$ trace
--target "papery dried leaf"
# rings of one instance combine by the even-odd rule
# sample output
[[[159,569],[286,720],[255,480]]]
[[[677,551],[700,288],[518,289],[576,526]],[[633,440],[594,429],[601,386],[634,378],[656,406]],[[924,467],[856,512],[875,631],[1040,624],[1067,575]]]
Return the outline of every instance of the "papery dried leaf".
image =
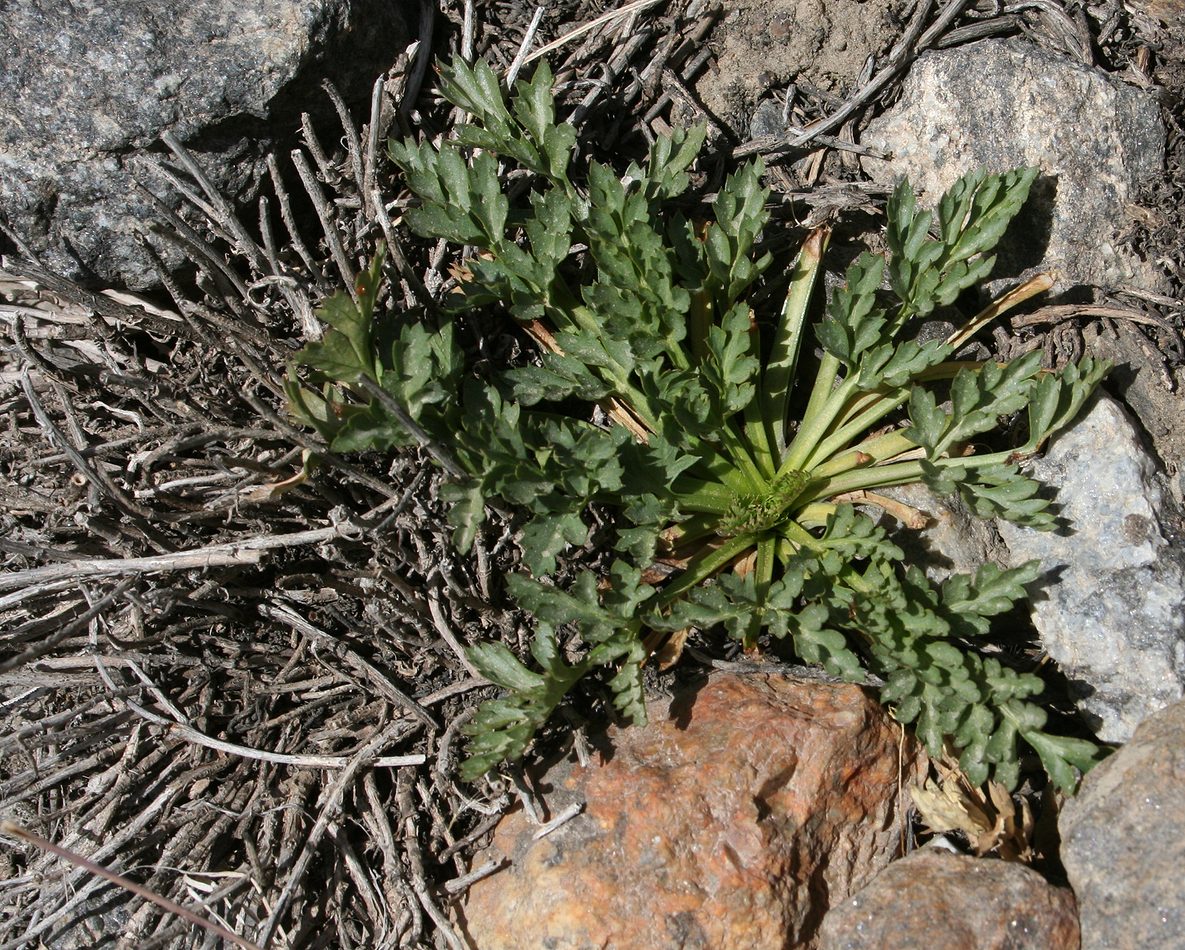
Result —
[[[959,831],[975,842],[995,825],[982,810],[954,783],[945,780],[941,785],[928,778],[923,787],[910,787],[910,794],[928,830],[937,833]]]
[[[671,668],[680,660],[689,635],[692,628],[684,628],[671,634],[663,644],[654,652],[653,657],[659,671],[665,671]]]

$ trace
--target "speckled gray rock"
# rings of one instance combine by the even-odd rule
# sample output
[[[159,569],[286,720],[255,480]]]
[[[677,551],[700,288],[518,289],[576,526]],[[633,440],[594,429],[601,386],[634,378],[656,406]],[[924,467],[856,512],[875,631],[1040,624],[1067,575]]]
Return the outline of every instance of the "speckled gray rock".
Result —
[[[118,3],[78,0],[67,7],[51,0],[11,0],[0,17],[0,213],[48,264],[73,278],[91,271],[103,280],[141,287],[154,281],[146,261],[134,245],[133,232],[151,218],[149,202],[131,187],[132,175],[152,178],[137,157],[147,150],[161,151],[160,136],[167,129],[187,144],[222,189],[233,195],[249,187],[258,174],[257,161],[279,136],[291,136],[299,127],[300,111],[321,111],[327,103],[318,83],[328,77],[361,102],[375,79],[407,44],[401,4],[375,0],[267,0],[245,5],[219,0],[128,0]]]
[[[1109,325],[1088,326],[1084,335],[1088,352],[1111,361],[1115,365],[1108,377],[1108,387],[1121,395],[1125,406],[1130,410],[1151,442],[1153,451],[1165,469],[1168,490],[1179,512],[1185,504],[1185,366],[1162,367],[1146,337],[1133,324],[1126,321],[1117,321]],[[1163,374],[1167,368],[1172,384],[1167,385]]]
[[[1142,723],[1128,744],[1089,773],[1079,793],[1065,804],[1059,819],[1061,856],[1078,901],[1082,935],[1082,950],[1177,950],[1185,941],[1185,889],[1182,885],[1182,870],[1185,866],[1185,703],[1177,703]]]
[[[1053,439],[1046,455],[1031,466],[1032,476],[1057,488],[1056,500],[1073,533],[1040,532],[1001,522],[1000,531],[1014,563],[1036,558],[1045,566],[1049,582],[1033,604],[1033,618],[1046,650],[1061,666],[1080,696],[1079,707],[1104,741],[1126,742],[1143,719],[1182,697],[1185,684],[1185,550],[1164,533],[1172,519],[1152,461],[1127,414],[1112,398],[1102,395],[1073,426]]]
[[[1050,885],[1037,873],[1019,864],[954,854],[934,848],[924,848],[889,866],[861,891],[831,909],[823,919],[817,950],[873,950],[932,947],[948,950],[1078,950],[1078,926],[1073,893]]]
[[[1081,283],[1105,286],[1130,283],[1152,290],[1163,286],[1160,271],[1120,249],[1116,235],[1131,222],[1125,205],[1133,201],[1139,184],[1162,172],[1165,134],[1154,97],[1102,73],[1060,58],[1021,40],[986,40],[949,50],[925,53],[910,70],[899,102],[868,126],[861,143],[893,153],[891,161],[865,159],[865,170],[882,181],[905,175],[932,202],[961,175],[982,165],[995,172],[1023,165],[1037,165],[1042,173],[1023,218],[1028,232],[1023,241],[1016,228],[1003,248],[995,277],[1002,277],[1038,265],[1059,270],[1063,285]]]

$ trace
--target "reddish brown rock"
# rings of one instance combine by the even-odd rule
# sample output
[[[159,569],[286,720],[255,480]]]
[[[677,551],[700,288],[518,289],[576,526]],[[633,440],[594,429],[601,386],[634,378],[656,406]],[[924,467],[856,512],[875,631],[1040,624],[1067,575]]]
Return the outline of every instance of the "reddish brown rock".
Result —
[[[575,800],[585,803],[581,814],[541,840],[519,811],[499,824],[491,849],[475,858],[477,863],[508,856],[510,867],[477,883],[468,893],[462,912],[466,930],[480,949],[542,947],[557,950],[581,948],[785,948],[809,944],[826,908],[863,885],[898,852],[908,785],[918,779],[922,756],[875,702],[857,687],[761,675],[721,675],[669,704],[651,705],[648,727],[610,730],[598,760],[586,769],[564,761],[539,782],[549,809],[557,814]]]
[[[1037,872],[1018,864],[959,855],[928,847],[892,864],[862,891],[833,908],[825,917],[820,933],[818,950],[882,950],[886,948],[934,947],[943,950],[1079,950],[1079,930],[1074,899],[1070,890],[1050,886]]]

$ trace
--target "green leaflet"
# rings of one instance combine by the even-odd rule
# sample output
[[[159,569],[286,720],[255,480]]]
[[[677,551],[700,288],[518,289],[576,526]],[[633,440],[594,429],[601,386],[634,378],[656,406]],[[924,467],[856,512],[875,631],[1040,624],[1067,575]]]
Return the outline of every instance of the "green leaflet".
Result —
[[[901,181],[887,204],[887,241],[892,253],[889,266],[890,283],[901,304],[898,319],[930,313],[936,306],[950,306],[962,291],[984,280],[990,274],[995,258],[989,254],[1026,200],[1038,172],[1032,167],[992,176],[982,169],[961,177],[941,199],[936,213],[918,210],[909,182]],[[939,239],[930,239],[931,226],[937,225]]]
[[[490,65],[442,65],[439,90],[468,117],[448,138],[390,143],[389,152],[413,198],[402,218],[415,234],[455,245],[457,290],[440,302],[444,316],[404,315],[381,296],[385,263],[379,254],[354,290],[323,302],[326,335],[297,356],[286,383],[292,412],[339,452],[423,446],[448,474],[440,490],[461,552],[475,544],[491,503],[511,513],[524,571],[506,578],[507,593],[535,622],[528,657],[500,643],[476,644],[470,659],[503,694],[484,703],[468,725],[467,780],[528,754],[533,738],[574,688],[591,689],[631,721],[645,718],[641,681],[648,632],[720,627],[750,650],[773,638],[843,680],[885,679],[882,697],[932,751],[951,744],[972,781],[1018,782],[1021,743],[1035,751],[1056,783],[1068,788],[1098,756],[1094,745],[1047,734],[1039,676],[990,652],[992,621],[1023,599],[1040,566],[985,567],[934,587],[873,520],[849,502],[884,503],[879,488],[921,481],[942,493],[959,493],[976,513],[1048,529],[1057,525],[1038,484],[1022,473],[1023,460],[1075,417],[1108,368],[1088,358],[1057,373],[1042,370],[1036,353],[1004,365],[951,363],[952,353],[987,317],[946,341],[916,342],[909,321],[952,303],[993,269],[993,251],[1027,198],[1036,170],[966,174],[930,209],[920,209],[907,181],[896,187],[886,207],[888,255],[860,253],[821,309],[814,300],[828,232],[808,234],[797,260],[775,260],[763,243],[769,217],[761,163],[743,164],[724,180],[709,206],[691,188],[704,129],[661,135],[624,174],[576,154],[577,131],[560,120],[546,64],[508,93]],[[524,365],[502,368],[476,355],[463,314],[488,307],[534,356]],[[582,572],[559,584],[561,559],[597,537],[615,559],[605,577]],[[1027,419],[1028,433],[997,452],[979,451],[1006,419]],[[1016,294],[985,313],[1003,312],[1032,294]],[[788,417],[800,395],[806,406],[799,418]],[[771,292],[786,304],[767,313]]]

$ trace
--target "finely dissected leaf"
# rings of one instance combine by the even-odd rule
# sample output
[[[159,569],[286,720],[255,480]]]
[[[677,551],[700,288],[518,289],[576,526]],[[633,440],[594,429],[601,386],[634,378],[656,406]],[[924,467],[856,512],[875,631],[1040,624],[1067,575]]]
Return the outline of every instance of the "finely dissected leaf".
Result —
[[[588,540],[588,528],[576,513],[569,512],[538,515],[523,528],[520,538],[524,561],[534,575],[545,576],[553,573],[556,567],[556,556],[569,545],[583,545]]]
[[[822,605],[814,604],[788,618],[787,628],[793,639],[796,651],[805,661],[821,665],[828,674],[850,681],[863,681],[864,669],[857,654],[850,648],[845,637],[839,631],[826,627],[827,611]]]
[[[461,776],[469,780],[476,779],[500,762],[522,758],[531,740],[573,686],[587,671],[583,665],[569,666],[558,655],[552,629],[541,626],[532,643],[532,657],[543,666],[543,673],[533,673],[501,644],[483,644],[470,648],[470,660],[492,681],[511,692],[504,698],[485,702],[462,730],[470,736],[469,757],[461,766]]]
[[[816,334],[821,344],[845,366],[853,367],[864,352],[882,341],[886,323],[884,311],[875,306],[884,268],[884,258],[866,253],[856,259],[848,268],[844,285],[833,294],[828,306],[827,316],[816,328]]]
[[[713,206],[716,222],[705,229],[703,240],[707,252],[708,274],[707,287],[714,296],[716,309],[721,312],[728,309],[766,268],[772,259],[768,254],[753,261],[751,252],[758,235],[768,219],[765,203],[769,191],[761,186],[760,179],[763,167],[760,163],[752,163],[742,167],[728,179],[718,194]]]
[[[973,174],[966,177],[965,191],[974,191],[971,206],[964,219],[962,204],[958,199],[959,182],[951,191],[956,197],[952,212],[947,213],[945,197],[940,208],[944,242],[951,260],[960,261],[994,248],[1015,216],[1028,199],[1031,186],[1040,173],[1037,168],[1024,168],[1009,171],[1000,175]],[[969,185],[981,176],[981,181],[973,190]]]
[[[533,736],[576,683],[595,669],[620,665],[610,684],[617,709],[635,722],[645,722],[646,714],[641,685],[641,664],[646,657],[635,625],[628,617],[653,590],[641,582],[639,571],[617,562],[612,570],[613,589],[602,597],[593,574],[581,574],[569,592],[515,574],[507,580],[512,594],[539,621],[530,654],[541,670],[533,672],[504,647],[492,651],[489,644],[471,648],[469,657],[484,675],[510,691],[508,697],[484,702],[464,731],[471,736],[470,757],[462,768],[463,776],[474,779],[501,762],[521,758]],[[557,624],[575,625],[583,641],[592,647],[583,659],[569,664],[560,653],[555,634]]]
[[[516,88],[517,92],[513,102],[513,114],[522,127],[535,143],[543,143],[549,129],[555,126],[555,107],[552,95],[553,76],[547,62],[542,60],[530,81],[519,81]]]
[[[482,675],[497,685],[506,689],[524,691],[542,687],[545,683],[544,677],[537,673],[531,671],[518,660],[510,650],[500,643],[485,643],[473,646],[467,651],[470,660]]]
[[[1086,740],[1055,736],[1036,730],[1023,730],[1020,735],[1037,752],[1046,771],[1056,786],[1067,791],[1073,791],[1077,786],[1080,774],[1084,774],[1100,761],[1101,755],[1098,746]]]
[[[485,499],[479,484],[469,484],[447,483],[441,486],[440,492],[442,500],[451,503],[449,514],[449,522],[454,528],[453,543],[459,552],[466,553],[470,551],[485,517]]]
[[[751,634],[753,625],[759,621],[758,613],[760,608],[752,578],[739,578],[725,574],[713,585],[693,589],[686,598],[676,602],[669,615],[648,618],[648,625],[655,629],[674,631],[689,627],[705,630],[722,625],[735,639],[744,640]]]
[[[820,540],[821,545],[828,553],[841,555],[845,563],[875,556],[889,560],[898,560],[904,556],[901,548],[889,540],[884,528],[874,523],[868,516],[858,512],[851,504],[841,504],[827,522]]]
[[[900,389],[927,370],[949,358],[952,349],[942,340],[932,340],[920,344],[912,339],[898,344],[881,344],[865,352],[859,362],[858,388],[862,390],[870,390],[879,388]]]
[[[689,129],[675,128],[669,136],[658,136],[651,145],[646,168],[641,168],[633,164],[626,173],[626,180],[638,180],[649,200],[677,198],[687,192],[690,184],[688,170],[697,157],[705,139],[707,131],[707,125],[697,125]]]
[[[1028,450],[1034,450],[1050,435],[1071,422],[1111,367],[1109,362],[1087,356],[1078,364],[1069,364],[1059,373],[1044,374],[1033,389],[1028,412],[1030,436]]]
[[[509,208],[508,200],[500,189],[496,160],[488,153],[479,153],[468,164],[455,148],[445,144],[438,153],[439,158],[435,164],[438,180],[432,190],[439,197],[416,208],[409,209],[405,216],[413,230],[424,236],[444,237],[459,244],[469,244],[484,248],[494,247],[502,241]],[[407,165],[403,165],[408,177],[412,177]]]
[[[497,643],[474,646],[471,661],[506,694],[483,703],[465,729],[471,740],[462,775],[470,779],[527,753],[533,738],[572,689],[589,679],[626,718],[645,719],[641,673],[654,632],[723,628],[748,650],[780,638],[801,658],[847,680],[883,677],[882,697],[934,753],[952,747],[971,781],[1019,782],[1018,743],[1028,741],[1057,782],[1068,785],[1093,759],[1095,747],[1046,735],[1046,715],[1034,702],[1043,680],[981,650],[992,620],[1019,601],[1039,569],[986,567],[936,588],[854,501],[904,510],[875,490],[916,480],[963,497],[977,514],[1051,528],[1049,503],[1016,464],[1073,419],[1107,369],[1089,358],[1058,373],[1041,372],[1036,352],[1009,364],[951,365],[952,352],[993,315],[1028,298],[1019,291],[985,310],[952,339],[920,343],[906,335],[912,318],[948,305],[992,270],[994,249],[1027,197],[1036,172],[972,173],[957,181],[933,209],[921,209],[903,181],[886,206],[888,255],[857,256],[813,331],[822,351],[808,396],[796,383],[813,350],[802,343],[826,235],[817,231],[804,245],[780,319],[770,321],[761,304],[777,286],[761,282],[773,259],[761,244],[769,218],[760,162],[744,165],[727,177],[708,208],[689,193],[704,128],[656,137],[646,160],[621,175],[575,150],[576,130],[558,120],[551,72],[543,64],[508,96],[493,68],[456,62],[441,68],[441,92],[468,116],[444,141],[392,142],[390,152],[413,198],[402,219],[417,235],[465,246],[451,267],[456,282],[430,317],[380,310],[381,260],[376,261],[353,290],[324,302],[325,338],[304,348],[285,386],[292,410],[339,452],[426,443],[449,472],[441,491],[460,551],[473,546],[490,506],[513,509],[525,572],[508,576],[505,588],[535,626],[528,657]],[[580,572],[556,586],[561,556],[595,539],[617,559],[605,573]],[[1028,408],[1029,439],[1013,451],[973,454],[1002,420]],[[490,355],[488,319],[470,320],[474,308],[492,308],[519,343],[512,368]],[[802,419],[788,419],[792,391],[806,397]]]
[[[448,100],[480,120],[491,131],[507,134],[510,128],[510,119],[498,76],[485,60],[477,60],[472,68],[458,58],[453,60],[449,69],[441,71],[441,91]]]
[[[515,398],[524,406],[532,406],[542,401],[555,401],[574,397],[594,403],[610,394],[612,386],[588,368],[588,364],[579,358],[566,354],[545,353],[542,357],[542,365],[517,368],[507,376],[513,381]]]
[[[1029,190],[1038,173],[1036,169],[1028,168],[990,176],[980,169],[959,179],[941,199],[937,211],[938,241],[928,237],[935,217],[930,211],[918,211],[911,188],[902,180],[891,197],[887,209],[888,224],[887,241],[892,252],[889,271],[890,283],[903,304],[899,318],[930,313],[936,306],[950,306],[962,291],[988,277],[996,259],[988,255],[1028,198]]]
[[[923,463],[923,479],[930,488],[940,494],[958,493],[975,514],[982,518],[998,517],[1039,530],[1052,530],[1057,527],[1057,519],[1049,511],[1050,501],[1037,495],[1042,485],[1023,475],[1016,464],[999,464],[977,467],[954,464],[940,468]]]
[[[413,441],[402,426],[379,405],[372,403],[365,406],[349,408],[338,414],[338,425],[330,441],[332,451],[342,453],[385,449],[395,446],[411,445]]]
[[[750,329],[751,313],[746,305],[736,305],[725,314],[720,325],[711,327],[707,343],[708,358],[701,369],[702,378],[712,387],[712,393],[718,403],[713,414],[716,419],[741,412],[756,396],[755,378],[759,363],[750,351],[751,344]]]
[[[335,330],[326,332],[321,341],[308,344],[300,355],[300,363],[319,371],[328,377],[346,382],[353,382],[366,373],[366,367],[360,363],[358,355],[345,334]]]
[[[382,270],[384,255],[381,249],[367,270],[358,276],[354,297],[343,292],[327,297],[316,314],[332,328],[319,341],[308,343],[297,359],[299,363],[319,370],[329,378],[343,382],[352,382],[362,375],[373,375],[375,371],[372,347],[376,303],[382,288]]]
[[[989,625],[987,618],[1007,611],[1026,596],[1025,586],[1040,576],[1041,570],[1039,561],[1029,561],[1014,568],[1004,570],[989,562],[979,568],[974,577],[966,574],[952,574],[943,584],[941,590],[942,604],[951,617],[964,624],[969,631],[979,635],[987,632]]]
[[[637,641],[616,674],[608,683],[613,694],[613,705],[621,715],[636,725],[644,725],[647,720],[647,715],[642,677],[642,664],[646,658],[646,652],[641,642]]]
[[[945,454],[954,445],[997,427],[999,418],[1024,407],[1035,384],[1034,378],[1040,368],[1040,352],[1034,351],[1008,364],[987,363],[978,369],[961,369],[951,384],[951,412],[942,414],[931,391],[915,387],[910,397],[910,413],[913,424],[904,434],[926,450],[928,458],[932,460]]]

